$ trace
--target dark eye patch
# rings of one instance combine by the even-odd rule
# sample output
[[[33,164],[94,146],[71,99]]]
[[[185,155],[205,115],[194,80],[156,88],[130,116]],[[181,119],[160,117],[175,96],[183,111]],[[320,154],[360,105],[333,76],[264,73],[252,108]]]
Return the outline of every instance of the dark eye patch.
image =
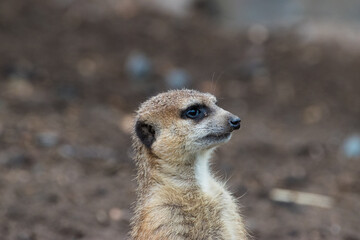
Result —
[[[206,117],[210,113],[210,109],[204,105],[200,104],[196,104],[189,107],[181,112],[181,118],[186,119],[191,119],[199,121]]]

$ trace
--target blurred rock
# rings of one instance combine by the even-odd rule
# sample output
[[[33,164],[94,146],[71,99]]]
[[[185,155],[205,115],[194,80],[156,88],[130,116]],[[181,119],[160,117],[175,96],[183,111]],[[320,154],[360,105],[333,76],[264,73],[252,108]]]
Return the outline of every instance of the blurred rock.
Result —
[[[125,220],[130,220],[131,216],[129,215],[131,215],[129,211],[130,210],[125,209],[121,209],[114,207],[116,208],[112,208],[109,210],[109,214],[110,218],[114,221]]]
[[[328,196],[315,193],[302,192],[286,189],[275,188],[270,191],[270,199],[276,202],[288,203],[293,204],[311,206],[315,207],[328,208],[332,208],[335,202],[333,198]]]
[[[66,144],[67,145],[63,145],[58,148],[58,151],[59,155],[60,155],[65,158],[70,158],[74,157],[75,153],[75,150],[73,146]]]
[[[97,219],[98,223],[103,224],[107,224],[109,219],[106,211],[104,210],[98,210],[96,213],[96,221]]]
[[[88,78],[93,76],[97,69],[97,65],[95,61],[89,58],[84,58],[86,59],[81,59],[77,64],[77,69],[80,75],[81,75],[84,77],[88,77]]]
[[[10,81],[7,83],[6,90],[6,95],[12,98],[23,100],[27,100],[32,97],[34,93],[34,89],[32,85],[27,79],[20,77],[11,77]]]
[[[173,89],[181,89],[187,87],[190,83],[191,79],[190,74],[186,71],[182,69],[173,69],[165,76],[165,80],[167,84],[168,88]]]
[[[38,134],[37,138],[37,142],[39,146],[43,147],[48,148],[52,147],[58,144],[59,141],[59,137],[57,133],[55,132],[43,132],[39,134]]]
[[[121,209],[117,208],[112,208],[111,210],[110,208],[109,214],[110,218],[115,221],[119,221],[123,216],[123,211]]]
[[[345,156],[349,158],[353,158],[360,157],[360,135],[354,135],[352,136],[351,136],[346,139],[345,140],[342,147],[344,152]]]
[[[269,35],[269,30],[263,25],[257,24],[251,25],[248,31],[248,37],[250,41],[254,44],[262,44],[268,39]]]
[[[33,162],[31,158],[26,154],[19,150],[15,149],[10,149],[12,150],[4,151],[0,154],[0,165],[3,165],[7,167],[8,168],[22,168],[31,166]]]
[[[145,0],[141,0],[138,2],[147,7],[162,11],[168,14],[172,14],[176,16],[185,16],[189,14],[191,7],[193,4],[194,0],[169,0],[165,1],[161,0],[149,0],[143,1]]]
[[[303,120],[305,124],[313,124],[318,122],[322,120],[324,114],[323,113],[323,108],[319,105],[313,105],[306,107],[303,113]]]
[[[125,68],[127,73],[131,79],[138,80],[143,80],[149,77],[151,73],[152,69],[151,63],[150,61],[143,53],[139,52],[135,52],[130,54],[126,60]]]

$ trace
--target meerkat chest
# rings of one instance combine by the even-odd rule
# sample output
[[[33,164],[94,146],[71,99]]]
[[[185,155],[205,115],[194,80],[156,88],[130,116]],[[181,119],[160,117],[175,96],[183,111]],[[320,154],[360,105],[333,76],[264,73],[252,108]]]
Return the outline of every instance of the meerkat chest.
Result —
[[[242,230],[239,230],[240,224],[240,216],[239,218],[237,207],[230,193],[224,188],[223,184],[217,181],[211,174],[208,163],[207,159],[198,159],[195,166],[195,175],[197,183],[201,191],[211,201],[216,203],[218,209],[220,209],[220,220],[222,224],[223,234],[222,234],[226,239],[231,240],[239,239],[239,233]]]

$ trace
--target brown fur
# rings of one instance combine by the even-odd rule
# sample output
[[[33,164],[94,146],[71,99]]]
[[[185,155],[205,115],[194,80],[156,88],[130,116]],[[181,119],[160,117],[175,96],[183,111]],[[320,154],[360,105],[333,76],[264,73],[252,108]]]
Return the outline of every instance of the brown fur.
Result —
[[[150,125],[155,133],[155,139],[150,146],[146,146],[140,139],[136,131],[133,132],[133,145],[135,153],[135,159],[138,170],[137,180],[138,184],[137,194],[138,198],[135,209],[135,215],[132,221],[132,228],[131,237],[135,240],[156,240],[167,239],[171,240],[190,239],[198,240],[219,239],[246,239],[246,233],[236,202],[220,182],[211,176],[208,180],[206,172],[204,180],[199,180],[199,175],[203,176],[201,160],[205,163],[213,148],[221,143],[198,142],[198,137],[213,131],[229,131],[227,127],[228,117],[235,116],[214,105],[217,99],[213,96],[192,90],[177,90],[159,94],[142,104],[137,112],[135,122]],[[205,119],[199,122],[180,118],[181,111],[195,103],[208,106],[212,110]]]

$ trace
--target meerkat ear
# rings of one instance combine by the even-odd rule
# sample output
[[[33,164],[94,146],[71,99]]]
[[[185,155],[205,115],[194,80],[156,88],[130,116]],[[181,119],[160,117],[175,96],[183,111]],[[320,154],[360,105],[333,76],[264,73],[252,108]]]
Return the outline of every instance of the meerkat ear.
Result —
[[[141,121],[137,121],[135,127],[136,134],[144,145],[148,148],[150,148],[153,143],[156,139],[155,138],[155,131],[154,127]]]

